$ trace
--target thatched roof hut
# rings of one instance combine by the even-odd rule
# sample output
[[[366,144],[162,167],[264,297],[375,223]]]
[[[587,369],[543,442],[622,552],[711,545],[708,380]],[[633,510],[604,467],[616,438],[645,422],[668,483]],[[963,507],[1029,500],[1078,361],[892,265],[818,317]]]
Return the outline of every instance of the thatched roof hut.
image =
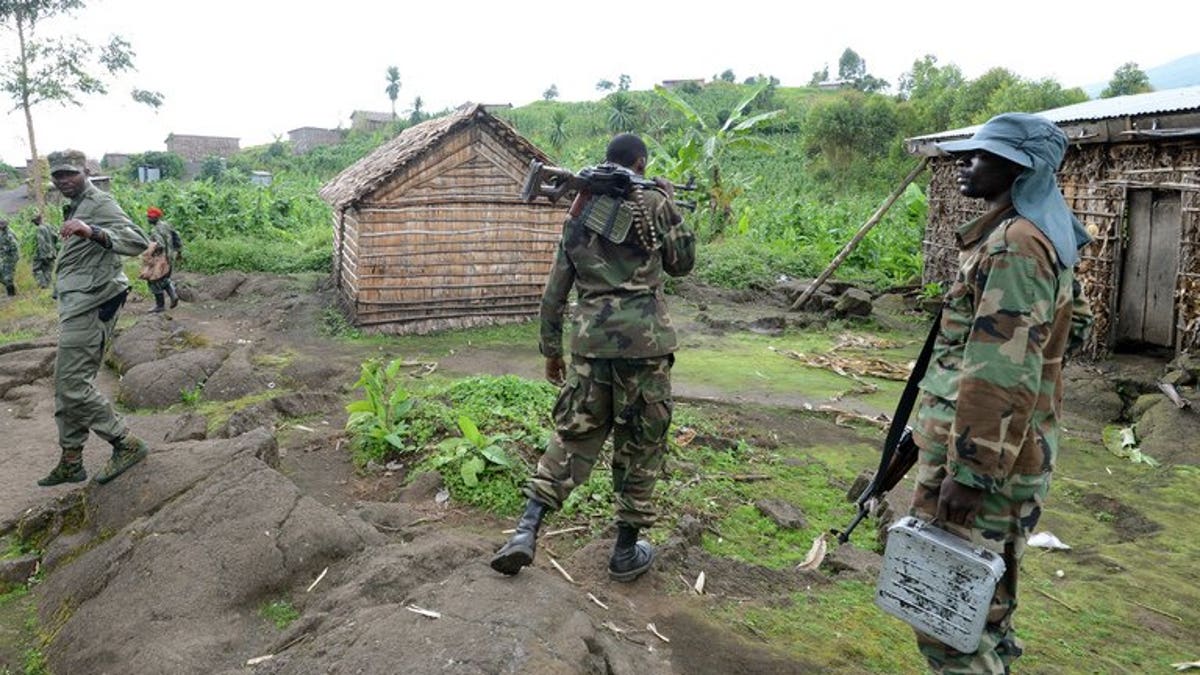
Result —
[[[530,160],[548,158],[508,124],[487,112],[482,105],[466,104],[449,115],[413,126],[344,171],[321,189],[320,196],[334,208],[334,273],[341,300],[353,322],[369,331],[402,334],[521,321],[536,315],[567,207],[520,201],[519,194]]]
[[[1069,205],[1094,235],[1095,241],[1084,249],[1078,272],[1096,318],[1096,330],[1086,352],[1097,357],[1123,344],[1163,347],[1174,350],[1200,350],[1200,86],[1091,101],[1038,113],[1062,127],[1071,141],[1058,180]],[[924,241],[925,281],[947,284],[958,267],[953,228],[982,212],[982,203],[962,197],[956,187],[953,160],[938,155],[933,143],[972,135],[978,126],[909,139],[909,152],[930,157],[933,175],[928,194],[929,220]]]

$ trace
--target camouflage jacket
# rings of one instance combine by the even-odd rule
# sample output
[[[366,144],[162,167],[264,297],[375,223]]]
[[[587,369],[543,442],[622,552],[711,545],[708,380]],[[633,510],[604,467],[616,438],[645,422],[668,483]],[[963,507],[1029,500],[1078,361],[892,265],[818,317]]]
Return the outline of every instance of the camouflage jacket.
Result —
[[[150,232],[150,237],[152,241],[158,244],[158,248],[167,258],[169,263],[173,264],[178,256],[179,252],[174,243],[177,237],[172,226],[164,220],[160,220],[154,224]]]
[[[144,233],[134,225],[112,196],[89,184],[77,197],[64,207],[64,221],[75,218],[103,231],[107,236],[108,248],[93,240],[72,236],[64,242],[58,259],[56,288],[60,321],[82,314],[95,308],[128,288],[129,284],[123,270],[122,256],[138,255],[148,247],[149,243]]]
[[[948,471],[962,484],[994,492],[1011,474],[1040,474],[1052,471],[1057,452],[1062,393],[1062,362],[1069,343],[1081,343],[1092,318],[1072,269],[1062,269],[1052,244],[1035,226],[1006,205],[960,227],[957,234],[961,250],[959,274],[946,296],[941,324],[928,371],[921,382],[922,390],[947,402],[955,410],[949,438],[930,439],[918,428],[917,439],[921,446],[934,439],[948,445]]]
[[[52,260],[57,256],[58,248],[58,243],[57,236],[49,225],[41,224],[36,228],[36,246],[34,258],[40,261],[47,261]]]
[[[14,271],[19,258],[19,248],[17,240],[11,228],[5,228],[0,234],[0,271],[4,272],[6,277],[11,275]]]
[[[584,214],[566,221],[541,303],[540,352],[547,357],[564,355],[562,345],[564,316],[570,292],[574,286],[578,297],[578,306],[571,338],[570,353],[590,358],[645,358],[666,355],[677,350],[677,338],[669,316],[663,290],[664,275],[683,276],[691,271],[695,258],[694,236],[669,198],[657,189],[641,189],[641,215],[652,228],[639,231],[637,219],[619,244],[584,225],[588,202],[607,198],[593,197],[583,202]],[[625,199],[625,206],[637,206],[637,199]]]

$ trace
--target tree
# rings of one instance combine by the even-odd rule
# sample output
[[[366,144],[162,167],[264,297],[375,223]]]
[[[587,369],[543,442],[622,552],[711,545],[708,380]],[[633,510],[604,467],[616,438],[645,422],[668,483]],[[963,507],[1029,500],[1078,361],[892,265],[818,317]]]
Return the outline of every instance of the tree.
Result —
[[[719,127],[711,125],[690,105],[673,91],[656,84],[655,92],[674,108],[683,115],[689,126],[685,129],[682,141],[671,159],[674,165],[670,171],[679,179],[698,170],[703,171],[704,193],[710,211],[712,236],[719,235],[732,215],[732,201],[744,191],[744,184],[725,175],[723,163],[728,152],[739,149],[747,149],[760,152],[773,152],[774,146],[755,134],[757,126],[782,114],[783,110],[774,110],[749,116],[753,104],[766,87],[760,87],[736,105]]]
[[[816,86],[829,80],[829,68],[828,64],[825,64],[822,70],[814,71],[810,80],[809,86]]]
[[[732,83],[736,81],[736,77],[732,69],[727,69],[717,76],[714,76],[714,80],[718,80],[726,82]]]
[[[912,119],[906,131],[913,135],[937,132],[951,128],[953,111],[957,94],[967,81],[960,69],[954,64],[939,66],[936,56],[928,55],[913,62],[911,70],[903,74],[898,84],[900,98],[908,104]]]
[[[611,91],[617,86],[611,81],[606,79],[602,79],[597,82],[596,87],[596,91],[604,91],[606,92]]]
[[[543,100],[548,101],[554,100],[559,96],[559,92],[556,84],[552,84],[542,93]]]
[[[626,74],[620,74],[618,81],[618,91],[628,91],[631,86],[631,77]]]
[[[614,134],[633,131],[637,126],[638,121],[641,116],[641,111],[629,94],[623,91],[616,91],[607,98],[609,109],[607,121],[608,130]]]
[[[888,82],[867,73],[865,61],[852,49],[848,46],[839,59],[839,79],[853,83],[853,88],[869,93],[881,91],[888,87]]]
[[[1145,93],[1153,91],[1148,75],[1138,67],[1136,62],[1127,62],[1118,68],[1114,73],[1106,88],[1100,93],[1100,98],[1107,98],[1126,95]]]
[[[119,36],[112,36],[108,43],[98,47],[78,37],[39,37],[37,30],[42,21],[61,15],[67,15],[84,9],[85,0],[0,0],[0,24],[13,30],[17,36],[17,47],[11,60],[0,65],[0,87],[24,113],[30,155],[33,159],[33,173],[30,179],[38,212],[44,214],[45,200],[43,188],[42,162],[38,161],[38,154],[32,109],[40,103],[51,102],[80,106],[80,96],[107,93],[107,83],[101,78],[105,73],[111,76],[133,69],[134,53],[129,42]],[[156,108],[163,102],[162,94],[134,88],[133,99]]]
[[[423,99],[418,95],[414,100],[412,106],[412,111],[410,115],[410,124],[417,124],[424,120],[423,105]]]
[[[855,158],[885,155],[895,141],[899,126],[894,104],[886,97],[847,90],[832,98],[820,100],[808,110],[804,123],[804,145],[809,154],[822,157],[830,168],[844,174]]]
[[[397,66],[389,66],[386,71],[387,85],[385,91],[391,103],[392,117],[394,121],[397,117],[396,110],[396,103],[401,85],[400,74]]]

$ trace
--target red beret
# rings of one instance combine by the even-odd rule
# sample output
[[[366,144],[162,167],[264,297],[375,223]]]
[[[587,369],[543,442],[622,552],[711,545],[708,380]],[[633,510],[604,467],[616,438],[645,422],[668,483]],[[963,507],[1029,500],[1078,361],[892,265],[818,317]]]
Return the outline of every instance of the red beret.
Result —
[[[155,207],[148,207],[146,214],[148,218],[160,218],[163,216],[163,212],[159,208]]]

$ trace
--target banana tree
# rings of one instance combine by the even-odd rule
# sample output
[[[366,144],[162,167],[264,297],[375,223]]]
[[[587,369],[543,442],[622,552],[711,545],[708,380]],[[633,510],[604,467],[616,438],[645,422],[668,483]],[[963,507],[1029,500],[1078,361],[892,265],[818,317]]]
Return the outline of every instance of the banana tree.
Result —
[[[767,153],[774,152],[774,146],[757,134],[757,127],[779,116],[784,110],[776,110],[750,115],[751,107],[768,85],[758,87],[735,107],[724,121],[711,124],[676,92],[657,84],[654,91],[684,117],[687,125],[680,141],[673,151],[668,153],[668,173],[679,178],[689,175],[701,175],[702,193],[709,210],[712,237],[718,236],[732,219],[732,202],[749,187],[748,181],[724,174],[723,165],[729,152],[737,150],[748,150]]]

